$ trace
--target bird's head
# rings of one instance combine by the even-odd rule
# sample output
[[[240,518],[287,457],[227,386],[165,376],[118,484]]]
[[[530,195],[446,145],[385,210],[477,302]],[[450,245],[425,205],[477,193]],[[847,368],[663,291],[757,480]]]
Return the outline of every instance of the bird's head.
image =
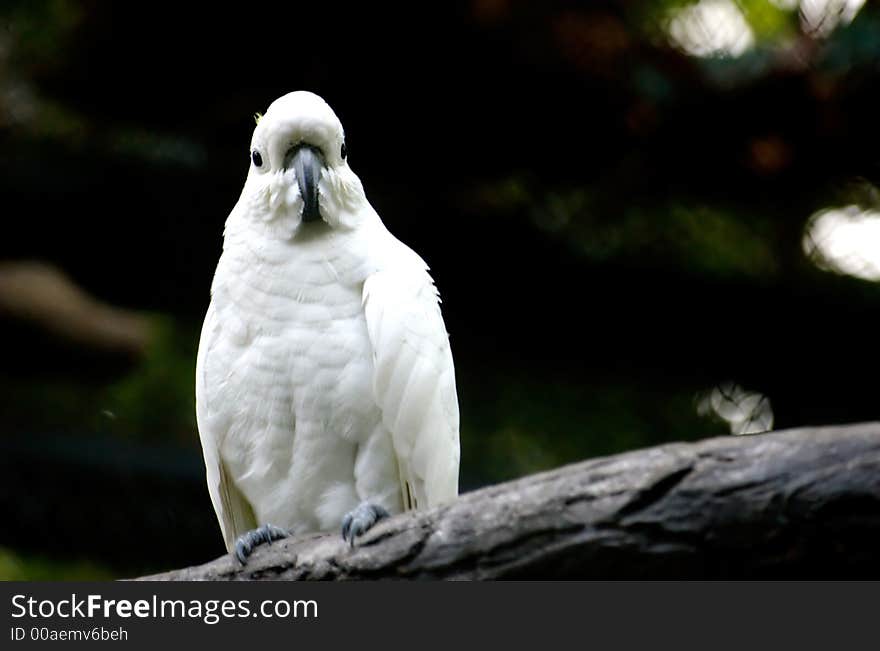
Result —
[[[258,115],[250,149],[250,168],[242,196],[247,213],[261,222],[269,223],[273,231],[283,236],[292,236],[302,227],[323,223],[335,228],[351,228],[357,225],[366,201],[361,183],[348,166],[345,139],[341,122],[327,103],[315,93],[298,91],[280,97],[270,105],[265,115]]]

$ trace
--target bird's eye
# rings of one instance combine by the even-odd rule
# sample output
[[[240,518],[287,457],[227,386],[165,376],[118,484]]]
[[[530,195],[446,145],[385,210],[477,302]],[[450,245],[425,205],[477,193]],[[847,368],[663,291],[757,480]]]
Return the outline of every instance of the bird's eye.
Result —
[[[345,142],[343,142],[341,146],[341,150],[340,154],[342,159],[345,160],[347,155],[347,150]]]
[[[263,164],[262,155],[256,150],[253,150],[251,156],[254,166],[260,168]]]

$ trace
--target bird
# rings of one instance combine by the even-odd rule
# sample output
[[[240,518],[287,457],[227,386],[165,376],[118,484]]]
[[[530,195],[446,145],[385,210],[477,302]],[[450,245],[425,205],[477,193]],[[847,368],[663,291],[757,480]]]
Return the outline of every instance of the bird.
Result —
[[[351,545],[381,519],[408,510],[444,504],[458,496],[460,453],[458,400],[453,359],[438,292],[424,260],[390,233],[366,197],[360,178],[350,169],[343,126],[331,107],[317,94],[301,90],[278,97],[257,120],[248,152],[249,166],[242,192],[225,223],[222,250],[211,285],[211,297],[202,328],[196,362],[196,414],[209,492],[227,550],[244,564],[257,546],[291,535],[340,530],[344,542]]]

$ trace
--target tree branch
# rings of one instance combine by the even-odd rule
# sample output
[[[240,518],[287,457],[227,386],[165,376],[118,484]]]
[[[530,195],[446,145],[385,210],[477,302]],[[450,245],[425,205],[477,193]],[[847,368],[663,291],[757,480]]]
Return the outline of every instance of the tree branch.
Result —
[[[226,556],[206,564],[144,578],[158,580],[377,579],[381,578],[452,579],[789,577],[880,577],[880,422],[853,426],[799,429],[754,436],[715,438],[692,444],[672,444],[591,460],[465,494],[453,503],[438,508],[401,514],[377,525],[351,550],[335,532],[284,540],[256,552],[245,568]]]

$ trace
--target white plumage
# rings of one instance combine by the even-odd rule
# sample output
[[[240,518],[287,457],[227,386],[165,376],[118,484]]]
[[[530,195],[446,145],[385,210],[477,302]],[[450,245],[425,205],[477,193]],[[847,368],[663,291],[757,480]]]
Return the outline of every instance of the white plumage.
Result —
[[[229,551],[238,536],[266,522],[300,533],[338,528],[344,516],[365,500],[382,506],[392,513],[439,503],[458,495],[459,421],[453,362],[436,290],[422,259],[387,231],[345,159],[343,128],[329,106],[316,95],[300,91],[278,98],[259,121],[251,143],[254,156],[242,194],[227,220],[223,251],[216,271],[198,352],[196,386],[197,415],[210,495]],[[317,185],[320,220],[304,223],[303,185],[289,159],[304,144],[319,152],[322,167]]]

